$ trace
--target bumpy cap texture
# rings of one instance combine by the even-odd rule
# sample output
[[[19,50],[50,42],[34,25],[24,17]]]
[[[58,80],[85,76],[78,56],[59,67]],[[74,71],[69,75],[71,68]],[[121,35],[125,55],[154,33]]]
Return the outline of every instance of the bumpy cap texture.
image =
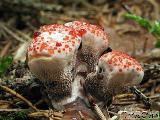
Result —
[[[141,66],[138,61],[133,58],[127,54],[126,54],[122,52],[117,51],[113,51],[108,53],[101,56],[101,57],[99,61],[99,65],[102,66],[104,66],[108,72],[110,77],[116,77],[114,76],[119,75],[123,76],[123,78],[129,81],[132,81],[133,84],[139,84],[141,81],[144,75],[144,72]]]
[[[90,37],[90,39],[93,39],[96,46],[97,44],[97,47],[100,43],[100,45],[103,44],[106,49],[108,45],[108,41],[109,37],[108,39],[108,34],[105,32],[103,28],[97,25],[94,25],[84,21],[72,21],[74,22],[69,22],[65,24],[65,26],[69,26],[74,28],[77,29],[81,30],[81,31],[85,37],[85,35],[91,36]]]
[[[40,28],[37,32],[34,33],[34,37],[29,47],[28,48],[28,56],[29,60],[31,59],[35,59],[39,57],[47,57],[60,58],[64,58],[67,56],[74,54],[75,50],[78,49],[79,46],[81,41],[82,32],[78,31],[73,28],[58,24],[53,24],[51,25],[45,25],[41,27]]]

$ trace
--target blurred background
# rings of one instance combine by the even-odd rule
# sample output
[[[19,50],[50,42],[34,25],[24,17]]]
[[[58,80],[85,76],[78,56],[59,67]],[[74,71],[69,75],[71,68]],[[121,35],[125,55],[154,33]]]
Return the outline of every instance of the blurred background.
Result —
[[[148,50],[150,50],[154,48],[155,41],[155,37],[147,31],[147,30],[140,26],[135,22],[130,20],[126,20],[123,15],[128,12],[141,16],[148,19],[152,21],[155,20],[159,20],[160,12],[160,7],[159,9],[160,1],[158,0],[131,0],[133,1],[127,0],[11,0],[13,1],[7,0],[1,0],[0,3],[0,58],[7,54],[17,55],[15,59],[20,59],[16,52],[21,46],[21,52],[25,48],[25,44],[32,39],[33,34],[41,25],[58,23],[62,24],[69,21],[78,20],[86,20],[94,24],[101,25],[105,30],[109,34],[110,38],[111,47],[114,49],[123,51],[133,55],[138,55],[144,53]]]

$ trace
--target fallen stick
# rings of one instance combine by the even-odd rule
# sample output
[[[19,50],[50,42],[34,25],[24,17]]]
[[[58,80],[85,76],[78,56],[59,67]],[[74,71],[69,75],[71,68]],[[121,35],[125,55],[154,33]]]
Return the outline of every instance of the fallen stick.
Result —
[[[50,110],[41,110],[37,112],[34,112],[27,115],[30,117],[45,117],[55,120],[59,120],[63,118],[63,113],[59,112],[56,112],[52,111],[52,114]]]
[[[102,120],[107,120],[105,116],[99,107],[95,102],[93,98],[90,94],[91,93],[87,93],[87,97],[89,102],[91,106],[94,110],[98,117]]]
[[[101,120],[107,120],[103,113],[97,104],[94,104],[94,109],[96,113]]]
[[[2,27],[5,32],[6,30],[6,34],[7,33],[15,39],[21,42],[25,42],[25,40],[24,40],[18,36],[5,25],[4,23],[0,22],[0,26]]]
[[[84,94],[87,96],[88,100],[89,103],[94,110],[98,117],[102,120],[107,120],[105,116],[99,107],[95,102],[93,97],[92,97],[90,93],[88,93],[84,83],[85,82],[81,80],[80,82],[83,87],[84,90]]]
[[[80,115],[81,120],[85,120],[85,119],[81,111],[78,111],[79,117]]]
[[[7,53],[12,44],[12,41],[9,41],[4,47],[0,54],[0,57],[4,57]]]
[[[11,89],[5,86],[0,85],[0,88],[5,91],[15,96],[23,101],[29,105],[27,106],[30,106],[33,110],[38,111],[39,111],[32,103],[18,93]]]
[[[0,109],[0,112],[17,112],[26,111],[30,109]]]

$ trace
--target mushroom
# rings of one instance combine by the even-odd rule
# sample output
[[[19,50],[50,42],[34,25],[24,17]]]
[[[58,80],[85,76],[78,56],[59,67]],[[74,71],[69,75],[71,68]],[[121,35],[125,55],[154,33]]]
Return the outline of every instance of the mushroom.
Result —
[[[87,72],[87,74],[91,72],[95,71],[95,67],[99,58],[100,58],[101,54],[106,50],[107,50],[108,46],[108,36],[106,32],[99,26],[91,24],[87,22],[81,21],[72,21],[74,22],[69,22],[65,24],[65,26],[69,26],[74,28],[80,31],[83,33],[82,38],[82,46],[80,50],[78,51],[77,56],[77,62],[78,66],[84,66],[83,68],[79,67],[80,70],[78,71],[82,72],[86,70]]]
[[[54,24],[50,25],[46,25],[41,27],[38,31],[34,33],[34,37],[29,46],[27,55],[28,59],[28,65],[30,69],[31,72],[38,78],[40,83],[42,86],[42,92],[47,93],[52,102],[57,104],[62,105],[66,104],[75,100],[76,96],[71,97],[74,91],[75,90],[72,90],[73,85],[72,85],[74,77],[75,71],[74,72],[75,64],[76,54],[80,46],[82,33],[78,31],[73,29],[73,28],[62,25],[57,24]],[[54,108],[57,109],[59,108]]]
[[[85,81],[85,87],[87,91],[99,101],[105,101],[103,102],[107,105],[109,105],[112,99],[112,96],[125,92],[129,88],[139,84],[142,80],[144,75],[144,72],[140,64],[134,59],[130,56],[124,53],[116,51],[112,51],[105,54],[100,57],[98,64],[96,67],[96,72],[93,72],[88,75]]]

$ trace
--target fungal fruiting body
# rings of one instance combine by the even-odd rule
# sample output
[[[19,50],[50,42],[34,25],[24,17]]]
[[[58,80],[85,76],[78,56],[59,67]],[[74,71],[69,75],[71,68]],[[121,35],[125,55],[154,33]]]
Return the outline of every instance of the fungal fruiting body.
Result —
[[[87,77],[85,82],[85,86],[88,92],[96,98],[101,101],[107,101],[109,97],[126,91],[128,88],[138,84],[142,81],[144,74],[144,72],[140,64],[134,59],[128,55],[124,53],[116,51],[112,51],[101,56],[99,60],[98,64],[96,67],[96,72],[92,73],[90,73]]]
[[[72,83],[74,76],[74,72],[75,60],[76,54],[81,42],[81,36],[82,34],[70,27],[69,27],[62,25],[57,24],[54,24],[50,25],[46,25],[41,27],[38,31],[34,33],[34,37],[33,40],[28,48],[28,56],[27,54],[28,60],[28,65],[30,69],[30,70],[39,80],[43,86],[44,87],[43,91],[49,95],[52,99],[58,103],[59,102],[63,104],[65,104],[64,98],[72,96],[71,95],[72,87]]]
[[[78,64],[84,64],[84,66],[86,66],[88,73],[93,72],[95,70],[95,66],[100,56],[108,47],[108,36],[106,32],[101,27],[91,24],[87,22],[81,21],[72,21],[74,22],[69,22],[65,24],[65,26],[69,26],[74,28],[75,29],[79,30],[83,33],[82,38],[82,46],[78,53],[77,54],[77,58]]]

